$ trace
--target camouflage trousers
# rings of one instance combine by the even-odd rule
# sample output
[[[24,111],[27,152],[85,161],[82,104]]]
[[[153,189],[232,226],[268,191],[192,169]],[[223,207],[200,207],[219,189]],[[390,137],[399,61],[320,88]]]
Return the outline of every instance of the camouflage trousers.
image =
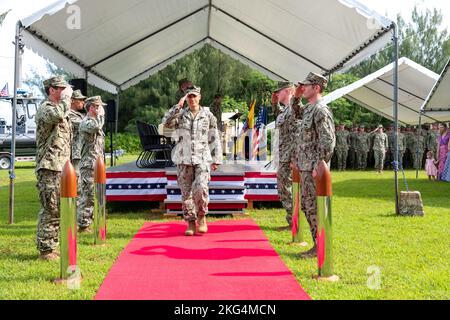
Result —
[[[177,165],[177,182],[181,192],[183,216],[186,221],[194,221],[208,214],[209,192],[208,184],[210,180],[210,173],[209,166],[205,164],[199,165]]]
[[[405,152],[404,150],[399,150],[398,154],[399,154],[398,158],[399,164],[399,168],[400,170],[403,166],[403,160]],[[388,160],[391,165],[394,162],[395,158],[394,152],[390,150]]]
[[[357,159],[358,169],[363,170],[365,170],[367,167],[368,152],[366,151],[357,150]]]
[[[413,161],[414,167],[414,169],[419,169],[419,171],[422,167],[423,158],[424,154],[424,150],[419,150],[418,153],[416,149],[412,154]]]
[[[399,168],[403,168],[404,159],[405,151],[406,150],[399,150],[398,160],[399,162]],[[393,158],[394,160],[394,156],[393,154]]]
[[[310,227],[313,242],[316,244],[317,226],[317,209],[316,188],[314,180],[311,171],[300,171],[301,181],[301,203],[302,211],[304,212]]]
[[[91,225],[93,221],[94,199],[94,187],[95,189],[94,180],[94,169],[86,168],[80,168],[80,179],[78,183],[78,188],[80,191],[79,196],[77,202],[79,204],[77,212],[77,218],[79,227],[87,227]]]
[[[374,150],[375,166],[374,166],[376,170],[378,170],[382,171],[384,168],[385,154],[386,154],[385,150]]]
[[[357,157],[355,149],[351,148],[350,148],[348,152],[348,167],[352,169],[356,169],[357,167]]]
[[[80,204],[80,197],[81,193],[80,186],[80,168],[79,170],[80,159],[73,159],[72,162],[72,164],[75,170],[77,179],[77,196],[78,194],[77,201],[77,211],[79,210]]]
[[[348,149],[338,149],[336,150],[337,158],[337,165],[338,169],[345,170],[347,166]]]
[[[290,162],[279,162],[277,173],[277,185],[278,195],[283,206],[286,211],[286,220],[289,225],[293,224],[292,223],[293,199],[292,201],[292,170],[290,167]]]
[[[59,241],[60,219],[60,186],[61,172],[53,171],[44,169],[40,169],[37,173],[37,184],[36,184],[39,194],[41,208],[38,214],[37,231],[37,237],[36,242],[37,248],[40,252],[44,252],[54,250],[58,245]]]

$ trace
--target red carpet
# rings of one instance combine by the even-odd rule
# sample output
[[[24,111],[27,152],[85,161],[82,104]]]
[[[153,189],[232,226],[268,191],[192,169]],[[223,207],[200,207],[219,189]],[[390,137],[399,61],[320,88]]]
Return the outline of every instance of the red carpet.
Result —
[[[120,255],[106,277],[95,298],[99,300],[145,299],[154,300],[291,300],[310,299],[300,286],[294,277],[271,246],[258,225],[253,220],[230,220],[209,223],[209,234],[190,237],[183,236],[186,226],[184,222],[157,223],[146,223]]]

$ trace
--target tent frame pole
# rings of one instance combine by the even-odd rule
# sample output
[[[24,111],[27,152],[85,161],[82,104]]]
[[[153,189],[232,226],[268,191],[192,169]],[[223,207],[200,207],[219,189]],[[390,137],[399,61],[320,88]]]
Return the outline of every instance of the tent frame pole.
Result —
[[[116,98],[116,102],[115,119],[115,129],[114,131],[116,135],[118,132],[118,118],[119,114],[120,100],[121,88],[119,85],[116,90],[117,90]]]
[[[16,145],[17,113],[16,115],[17,107],[17,92],[19,79],[21,70],[20,69],[21,41],[21,37],[22,25],[19,20],[16,24],[15,40],[14,73],[13,97],[12,110],[12,126],[11,149],[11,156],[9,176],[10,177],[9,194],[9,221],[8,221],[10,225],[14,224],[14,210],[15,188],[15,163]]]
[[[398,25],[394,22],[392,23],[393,39],[393,62],[394,66],[393,81],[393,103],[394,125],[394,161],[395,163],[394,168],[395,182],[394,180],[395,194],[395,206],[396,214],[398,215],[400,211],[399,208],[399,196],[398,173],[399,158],[398,141],[398,57],[399,53],[398,38]]]
[[[420,137],[422,134],[422,112],[420,112],[419,119],[418,130],[419,128],[419,134],[417,137],[416,155],[416,158],[418,161],[419,162],[416,168],[416,179],[418,179],[419,172],[419,168],[421,167],[423,158],[421,159],[418,158],[419,154],[419,145]]]

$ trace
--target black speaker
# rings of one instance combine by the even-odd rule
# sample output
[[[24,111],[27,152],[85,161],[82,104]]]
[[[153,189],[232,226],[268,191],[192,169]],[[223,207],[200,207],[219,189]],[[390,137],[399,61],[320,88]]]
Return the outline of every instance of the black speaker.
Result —
[[[114,123],[116,120],[116,101],[114,100],[107,100],[106,113],[106,122],[110,123]]]
[[[73,90],[80,90],[83,95],[86,96],[87,96],[87,83],[85,79],[72,79],[68,82],[73,86]]]

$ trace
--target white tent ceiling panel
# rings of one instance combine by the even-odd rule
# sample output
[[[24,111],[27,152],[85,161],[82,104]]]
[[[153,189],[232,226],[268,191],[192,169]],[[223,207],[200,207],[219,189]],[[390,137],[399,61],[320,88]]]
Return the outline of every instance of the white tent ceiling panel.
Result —
[[[211,31],[210,35],[212,39],[229,48],[234,48],[235,51],[258,64],[262,65],[281,78],[292,81],[299,80],[305,77],[308,71],[322,72],[319,68],[312,69],[308,63],[274,43],[269,42],[261,35],[239,24],[233,24],[231,18],[219,12],[212,13],[211,27]]]
[[[424,104],[423,111],[424,109],[425,114],[433,117],[440,121],[450,121],[450,59],[449,59],[441,75],[427,98],[427,100]]]
[[[205,26],[208,18],[207,11],[200,11],[200,12],[186,19],[143,41],[97,65],[94,69],[101,74],[107,74],[118,83],[121,84],[129,80],[143,71],[148,69],[154,66],[184,50],[190,46],[204,39],[206,39],[207,35]]]
[[[37,36],[37,40],[27,46],[69,71],[78,75],[80,71],[66,62],[71,60],[82,68],[96,74],[98,81],[105,81],[104,87],[123,84],[122,89],[156,70],[184,55],[206,38],[220,49],[276,79],[300,80],[310,71],[326,73],[333,72],[379,49],[388,42],[392,22],[370,10],[354,0],[323,0],[314,2],[303,0],[132,0],[125,1],[119,0],[61,0],[21,21],[26,31]],[[73,15],[78,7],[80,15],[80,28],[68,28]],[[54,51],[48,50],[47,46],[54,47]],[[64,55],[67,59],[56,57]]]
[[[66,51],[71,53],[87,65],[91,65],[116,52],[150,35],[168,24],[177,20],[203,7],[207,2],[203,0],[180,1],[176,0],[160,1],[132,0],[122,1],[116,0],[104,1],[80,0],[75,3],[80,9],[80,29],[70,29],[66,27],[70,15],[65,8],[51,15],[47,15],[32,24],[31,28],[38,33],[53,41]],[[64,27],[67,31],[61,32]]]
[[[266,75],[270,78],[277,81],[281,81],[285,79],[274,73],[267,68],[261,65],[256,63],[245,56],[232,49],[226,47],[213,40],[211,40],[206,42],[210,44],[210,45],[220,50],[226,54],[227,54],[233,58],[240,61],[242,63],[247,65],[256,70],[257,70]]]
[[[239,20],[238,24],[245,23],[250,28],[256,30],[265,35],[270,39],[275,39],[285,47],[285,51],[292,51],[302,56],[309,61],[309,69],[321,69],[325,71],[333,68],[341,61],[350,55],[359,47],[374,37],[383,27],[388,28],[392,22],[384,18],[354,1],[321,0],[313,5],[309,2],[294,0],[281,1],[269,0],[260,0],[256,5],[253,1],[231,0],[216,0],[212,3],[223,13],[234,17]],[[380,42],[374,50],[378,50],[390,40],[386,38],[384,42]],[[302,70],[303,75],[308,71]],[[331,49],[334,54],[329,54]]]
[[[43,58],[50,61],[56,65],[60,66],[64,66],[64,70],[75,75],[79,77],[84,77],[85,71],[82,67],[65,56],[59,52],[51,46],[44,43],[33,34],[26,31],[22,33],[23,37],[23,41],[26,47],[34,52]]]
[[[194,52],[194,51],[203,47],[206,42],[206,40],[197,43],[188,47],[181,52],[159,63],[148,69],[126,82],[120,85],[122,91],[134,85],[135,85],[151,76],[152,75],[163,69],[177,60],[180,59],[186,55]]]

